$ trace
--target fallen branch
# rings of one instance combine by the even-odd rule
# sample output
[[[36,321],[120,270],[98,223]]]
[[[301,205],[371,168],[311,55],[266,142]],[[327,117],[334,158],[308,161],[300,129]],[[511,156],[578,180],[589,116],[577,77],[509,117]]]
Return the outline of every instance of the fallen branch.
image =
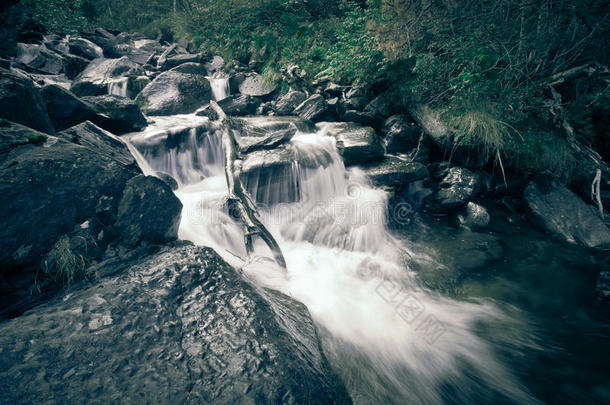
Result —
[[[279,245],[272,235],[258,218],[256,206],[243,186],[240,178],[241,170],[241,165],[238,159],[240,152],[239,146],[236,140],[227,117],[221,107],[215,102],[211,100],[210,105],[214,111],[218,114],[218,119],[223,129],[222,144],[225,156],[225,174],[229,191],[229,195],[227,200],[229,211],[235,217],[239,218],[243,226],[246,251],[249,255],[254,251],[253,242],[253,236],[258,235],[267,244],[274,256],[277,263],[286,269],[286,263],[283,254]]]

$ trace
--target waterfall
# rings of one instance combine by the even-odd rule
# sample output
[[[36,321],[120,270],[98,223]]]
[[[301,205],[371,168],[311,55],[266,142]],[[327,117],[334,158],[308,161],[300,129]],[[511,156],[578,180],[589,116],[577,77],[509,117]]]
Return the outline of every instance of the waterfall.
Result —
[[[107,83],[108,90],[108,94],[113,95],[115,95],[123,97],[128,97],[127,92],[128,78],[123,78],[116,80]]]
[[[289,156],[288,164],[280,165],[273,159],[245,177],[246,186],[257,202],[263,221],[279,242],[287,262],[287,272],[274,264],[264,244],[256,244],[257,257],[246,260],[242,229],[223,209],[227,191],[222,165],[222,147],[214,127],[207,127],[207,132],[192,130],[206,124],[198,117],[186,116],[172,125],[191,127],[178,145],[163,126],[169,122],[155,124],[143,133],[130,136],[137,159],[145,172],[165,171],[181,182],[176,194],[184,205],[179,237],[201,245],[211,246],[256,284],[278,290],[304,303],[319,327],[325,352],[337,373],[342,377],[355,403],[476,403],[491,397],[522,403],[535,402],[492,350],[474,331],[475,324],[481,320],[510,321],[493,305],[486,302],[464,302],[441,296],[419,285],[414,272],[405,264],[412,260],[428,260],[403,241],[396,240],[387,230],[388,193],[371,186],[365,174],[359,169],[346,169],[338,153],[334,139],[322,133],[297,133],[281,151]],[[151,149],[145,140],[162,136],[168,139],[165,145]]]
[[[229,78],[227,77],[207,77],[210,84],[215,101],[219,101],[225,99],[230,95],[230,91]]]

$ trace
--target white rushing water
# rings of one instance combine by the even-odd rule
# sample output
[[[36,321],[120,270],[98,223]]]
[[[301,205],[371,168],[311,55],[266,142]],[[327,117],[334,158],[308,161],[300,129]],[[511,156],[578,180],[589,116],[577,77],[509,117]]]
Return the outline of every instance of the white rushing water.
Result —
[[[458,301],[441,296],[419,286],[414,275],[405,264],[405,258],[417,258],[418,254],[390,235],[386,227],[387,193],[370,186],[364,173],[357,169],[346,170],[337,152],[333,138],[320,133],[297,134],[287,147],[296,157],[287,175],[277,176],[274,194],[257,192],[256,187],[270,188],[268,183],[247,186],[257,197],[263,221],[279,242],[287,262],[287,272],[276,266],[264,244],[257,244],[257,256],[247,262],[241,226],[222,210],[227,191],[219,131],[202,137],[192,128],[180,147],[165,151],[146,149],[147,139],[153,144],[155,137],[163,136],[170,128],[195,127],[207,124],[205,119],[192,116],[161,118],[143,133],[131,136],[138,149],[131,147],[145,173],[168,172],[181,183],[176,193],[184,205],[179,237],[216,249],[225,259],[258,284],[278,290],[304,303],[321,330],[325,350],[335,370],[342,378],[356,403],[477,403],[491,395],[508,398],[518,403],[534,402],[486,342],[476,335],[473,329],[480,320],[510,321],[490,303]],[[296,203],[271,204],[282,191],[296,188],[299,194]]]
[[[230,94],[230,86],[228,77],[207,77],[210,84],[215,101],[219,101],[227,98]]]

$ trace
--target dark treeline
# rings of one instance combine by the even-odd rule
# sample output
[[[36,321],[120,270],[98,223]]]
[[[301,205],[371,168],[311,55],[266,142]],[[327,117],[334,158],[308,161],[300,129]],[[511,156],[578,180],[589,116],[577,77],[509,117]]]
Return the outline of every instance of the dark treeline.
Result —
[[[567,174],[577,162],[569,143],[572,136],[597,150],[607,161],[610,157],[610,138],[607,117],[609,112],[608,31],[610,27],[610,5],[604,0],[258,0],[49,0],[23,0],[20,6],[51,32],[81,31],[100,26],[127,31],[139,31],[149,36],[170,41],[186,37],[203,49],[219,53],[227,59],[255,65],[270,80],[278,78],[281,66],[296,62],[313,76],[321,72],[329,74],[336,82],[361,84],[373,95],[388,92],[403,110],[414,100],[431,104],[440,111],[453,128],[456,143],[480,146],[509,166],[526,173],[548,169],[560,175]]]

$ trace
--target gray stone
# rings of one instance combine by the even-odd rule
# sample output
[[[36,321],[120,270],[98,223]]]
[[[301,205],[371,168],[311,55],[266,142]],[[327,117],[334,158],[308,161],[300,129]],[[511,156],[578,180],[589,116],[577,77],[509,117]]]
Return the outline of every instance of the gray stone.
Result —
[[[255,97],[247,96],[249,95],[240,94],[242,95],[233,95],[226,98],[218,102],[219,105],[227,115],[234,116],[241,116],[250,115],[254,114],[257,108],[261,104],[261,100]]]
[[[142,242],[161,244],[177,239],[177,232],[181,217],[182,203],[173,193],[169,185],[157,177],[140,175],[128,180],[118,207],[117,220],[117,226],[122,237],[122,242],[128,245],[134,246]]]
[[[46,110],[44,102],[38,90],[30,79],[15,74],[6,70],[0,69],[0,118],[4,118],[40,131],[50,133],[54,132],[53,126]]]
[[[130,85],[129,82],[144,74],[143,69],[126,57],[118,59],[107,59],[101,58],[93,60],[82,73],[77,76],[70,90],[78,96],[92,96],[109,94],[113,85],[125,85],[128,89]],[[127,93],[130,97],[134,95]]]
[[[406,115],[394,115],[385,120],[382,126],[381,135],[385,137],[384,141],[386,148],[386,153],[394,154],[407,153],[416,148],[419,142],[421,134],[420,128]]]
[[[467,228],[474,229],[480,228],[484,228],[488,226],[490,221],[490,216],[486,208],[478,204],[471,202],[469,202],[464,209],[458,216],[458,219],[461,225]]]
[[[199,107],[209,102],[212,97],[212,93],[209,81],[202,76],[169,71],[161,74],[143,89],[136,99],[143,112],[148,115],[169,115],[194,112]]]
[[[288,115],[292,113],[295,109],[299,105],[307,99],[306,94],[300,91],[290,91],[282,96],[276,101],[274,111],[279,115]]]
[[[275,403],[296,404],[304,402],[341,404],[352,403],[341,381],[334,375],[322,350],[314,322],[304,306],[285,295],[250,285],[210,248],[190,246],[167,247],[136,262],[109,260],[86,271],[112,274],[97,284],[66,293],[61,299],[39,307],[19,318],[0,324],[0,379],[3,383],[3,398],[9,403],[34,403],[43,398],[48,401],[66,403],[110,403],[118,401],[129,403],[179,403],[184,404]]]
[[[397,191],[402,190],[410,184],[417,181],[428,179],[428,173],[426,168],[423,164],[404,161],[398,158],[390,156],[386,156],[382,161],[368,165],[362,168],[372,182],[377,187],[387,187]]]
[[[324,130],[327,135],[332,136],[336,139],[337,148],[344,160],[345,165],[349,166],[369,163],[381,160],[384,154],[380,139],[372,128],[360,126],[352,123],[329,123],[324,126]]]
[[[480,190],[480,185],[481,181],[479,176],[464,168],[460,167],[450,167],[439,184],[439,189],[429,200],[431,203],[431,208],[443,211],[452,210],[465,206],[469,201],[477,195]]]
[[[127,98],[114,95],[104,95],[100,96],[94,96],[84,97],[83,100],[92,106],[97,115],[92,121],[103,128],[115,134],[119,134],[142,130],[147,124],[146,119],[135,102]]]
[[[114,197],[120,196],[127,180],[141,172],[133,159],[126,159],[125,146],[118,138],[113,143],[93,139],[94,133],[80,145],[66,140],[49,136],[17,124],[9,124],[0,128],[0,146],[3,152],[0,157],[0,203],[3,208],[2,225],[0,229],[1,246],[0,251],[0,271],[7,271],[15,267],[38,266],[42,255],[49,251],[59,236],[71,230],[92,216],[99,201],[104,196]]]
[[[69,38],[68,43],[69,50],[72,54],[91,60],[104,57],[102,48],[87,39],[81,38],[75,37],[77,38]]]
[[[68,90],[56,85],[47,85],[40,91],[48,113],[55,130],[60,131],[68,128],[87,120],[93,120],[96,114],[91,107]]]
[[[247,74],[243,81],[239,85],[239,92],[246,95],[253,96],[267,96],[276,91],[278,87],[276,83],[270,83],[265,80],[260,74],[256,73]]]
[[[595,208],[587,204],[574,193],[558,183],[549,175],[539,175],[532,180],[525,189],[524,196],[531,211],[545,229],[568,243],[596,249],[610,249],[610,228],[604,224]]]
[[[294,113],[300,117],[316,122],[334,118],[334,114],[325,99],[320,94],[314,94],[299,105],[294,109]]]

